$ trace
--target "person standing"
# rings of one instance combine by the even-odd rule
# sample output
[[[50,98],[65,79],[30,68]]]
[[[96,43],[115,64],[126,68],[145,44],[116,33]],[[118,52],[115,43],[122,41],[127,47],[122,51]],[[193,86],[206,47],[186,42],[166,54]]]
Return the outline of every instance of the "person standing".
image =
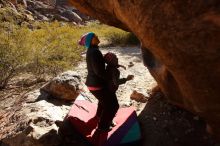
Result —
[[[110,91],[107,87],[107,79],[105,67],[105,62],[102,54],[98,46],[100,42],[98,37],[95,33],[91,32],[89,32],[82,36],[79,42],[80,45],[84,46],[87,50],[86,54],[86,58],[87,68],[88,72],[85,85],[86,84],[89,90],[98,100],[98,106],[95,117],[93,118],[98,120],[98,126],[97,130],[104,131],[109,131],[114,126],[112,121],[119,107],[117,100],[111,96],[111,92]]]

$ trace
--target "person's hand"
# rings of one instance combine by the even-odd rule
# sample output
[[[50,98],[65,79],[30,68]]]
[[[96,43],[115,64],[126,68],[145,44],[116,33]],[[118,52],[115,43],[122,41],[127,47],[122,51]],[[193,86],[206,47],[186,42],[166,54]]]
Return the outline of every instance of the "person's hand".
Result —
[[[127,77],[127,81],[132,80],[134,77],[134,75],[128,75]]]
[[[126,67],[122,65],[119,65],[119,67],[122,67],[125,71],[126,69]]]

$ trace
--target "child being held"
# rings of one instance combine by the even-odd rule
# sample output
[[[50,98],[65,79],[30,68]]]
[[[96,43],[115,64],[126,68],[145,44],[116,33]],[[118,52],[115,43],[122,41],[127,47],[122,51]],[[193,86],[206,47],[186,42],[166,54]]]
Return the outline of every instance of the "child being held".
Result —
[[[120,70],[119,72],[118,68],[121,67],[125,69],[127,69],[123,66],[118,64],[118,60],[117,56],[113,53],[110,52],[104,55],[104,60],[107,65],[106,68],[106,69],[107,87],[110,92],[111,96],[111,101],[113,101],[118,104],[118,107],[116,109],[115,113],[116,113],[119,107],[118,101],[117,99],[116,92],[119,86],[120,85],[126,83],[126,81],[132,80],[135,77],[132,75],[128,75],[127,78],[120,78]],[[117,124],[113,121],[112,121],[110,129],[116,125]]]
[[[132,80],[135,77],[132,75],[128,75],[127,78],[120,78],[120,71],[117,69],[120,67],[125,68],[123,69],[127,69],[123,66],[118,64],[118,60],[117,56],[113,53],[110,52],[104,55],[104,59],[107,65],[106,70],[106,75],[108,79],[107,84],[108,87],[110,91],[114,94],[115,94],[119,86],[120,85],[126,83],[126,81]]]

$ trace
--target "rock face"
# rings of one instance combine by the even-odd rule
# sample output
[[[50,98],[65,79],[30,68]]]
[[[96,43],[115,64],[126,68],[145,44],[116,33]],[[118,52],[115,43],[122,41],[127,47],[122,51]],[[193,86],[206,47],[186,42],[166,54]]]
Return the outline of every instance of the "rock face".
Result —
[[[40,89],[46,92],[50,95],[51,95],[56,98],[66,100],[75,100],[79,94],[80,91],[83,87],[80,76],[75,72],[71,71],[66,71],[68,72],[65,72],[56,77],[48,83],[43,87]]]
[[[58,145],[61,141],[60,137],[58,134],[58,128],[55,123],[57,120],[62,121],[67,113],[70,107],[66,102],[65,104],[57,100],[53,99],[49,99],[47,94],[43,94],[38,90],[35,91],[27,95],[27,101],[20,104],[18,104],[8,111],[7,109],[4,114],[2,114],[0,127],[1,131],[0,137],[3,144],[13,146],[32,146],[30,145],[38,146],[42,146],[49,145],[47,146]]]
[[[48,18],[48,20],[52,21],[53,20],[65,21],[69,22],[73,22],[77,24],[82,24],[86,21],[90,20],[92,18],[86,17],[79,17],[81,16],[85,16],[80,12],[78,10],[76,14],[75,10],[76,11],[74,7],[69,7],[65,5],[65,1],[61,1],[52,0],[48,1],[40,0],[42,1],[34,0],[28,0],[27,3],[27,10],[28,10],[34,14],[32,15],[36,15],[38,20],[44,20],[45,22],[45,19],[42,19],[41,16],[42,15]],[[39,17],[40,15],[41,17]]]
[[[146,65],[157,82],[159,86],[170,102],[193,112],[204,118],[210,126],[213,133],[220,139],[220,94],[219,90],[220,74],[220,8],[220,1],[218,0],[203,1],[199,0],[184,0],[174,1],[166,0],[162,1],[156,0],[131,0],[127,1],[119,0],[89,0],[70,0],[68,1],[79,10],[108,24],[127,30],[131,31],[139,38],[142,43],[142,51],[144,64]]]
[[[67,6],[66,1],[67,0],[59,0],[61,1],[53,0],[10,0],[8,1],[0,0],[0,7],[4,7],[9,6],[13,8],[17,13],[18,15],[22,15],[26,21],[30,21],[34,20],[39,21],[53,21],[55,20],[67,22],[72,22],[75,24],[83,24],[87,21],[93,20],[92,18],[83,14],[82,13],[71,6]]]
[[[59,145],[63,142],[62,140],[62,136],[59,135],[57,123],[60,123],[57,121],[62,121],[68,112],[72,104],[73,103],[69,102],[55,98],[51,97],[51,93],[62,98],[69,99],[75,99],[78,94],[77,89],[80,83],[78,75],[77,77],[75,72],[66,72],[51,81],[48,85],[44,87],[48,92],[48,93],[38,90],[28,93],[24,98],[17,102],[14,106],[4,109],[3,113],[0,113],[0,138],[1,140],[0,145],[21,146],[50,146]]]

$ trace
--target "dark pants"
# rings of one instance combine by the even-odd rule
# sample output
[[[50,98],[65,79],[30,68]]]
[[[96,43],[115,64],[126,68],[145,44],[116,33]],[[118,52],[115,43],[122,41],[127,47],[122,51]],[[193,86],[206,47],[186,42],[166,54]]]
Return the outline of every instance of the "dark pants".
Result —
[[[117,98],[115,93],[113,93],[106,89],[103,89],[95,91],[90,91],[98,100],[98,106],[96,114],[96,116],[100,118],[100,120],[98,126],[99,129],[104,129],[109,128],[109,127],[111,124],[113,119],[119,108],[119,106]]]

